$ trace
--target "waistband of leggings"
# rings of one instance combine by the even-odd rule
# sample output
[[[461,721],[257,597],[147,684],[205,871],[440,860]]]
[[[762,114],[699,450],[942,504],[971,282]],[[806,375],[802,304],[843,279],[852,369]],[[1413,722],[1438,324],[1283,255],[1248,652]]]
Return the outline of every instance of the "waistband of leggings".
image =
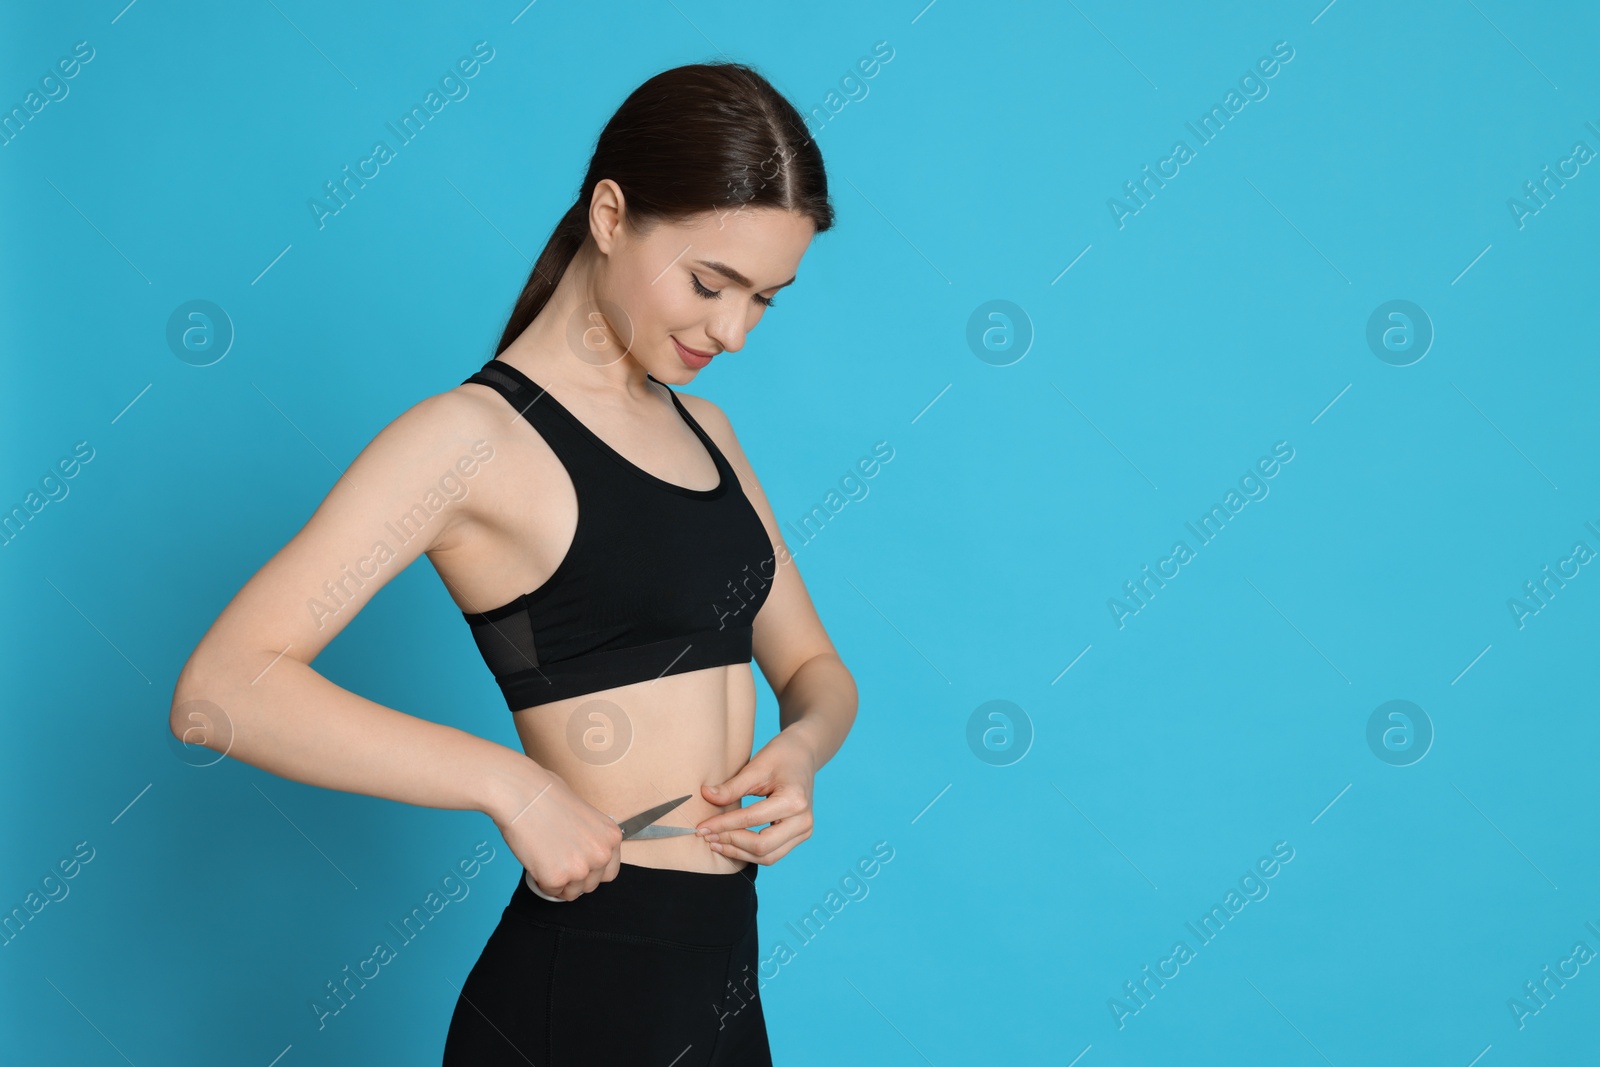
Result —
[[[602,934],[643,937],[706,947],[726,947],[738,943],[754,922],[757,907],[755,885],[759,864],[751,863],[731,874],[716,874],[622,863],[616,878],[571,901],[548,901],[537,896],[527,884],[526,872],[520,876],[507,908],[536,922]]]

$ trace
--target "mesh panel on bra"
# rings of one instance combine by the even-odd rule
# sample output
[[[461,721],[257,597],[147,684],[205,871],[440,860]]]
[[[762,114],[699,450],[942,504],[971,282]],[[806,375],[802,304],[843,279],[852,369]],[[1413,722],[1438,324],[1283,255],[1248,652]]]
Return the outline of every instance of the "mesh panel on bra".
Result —
[[[485,662],[496,677],[539,667],[538,655],[530,618],[525,611],[516,611],[496,620],[471,623],[471,634]]]

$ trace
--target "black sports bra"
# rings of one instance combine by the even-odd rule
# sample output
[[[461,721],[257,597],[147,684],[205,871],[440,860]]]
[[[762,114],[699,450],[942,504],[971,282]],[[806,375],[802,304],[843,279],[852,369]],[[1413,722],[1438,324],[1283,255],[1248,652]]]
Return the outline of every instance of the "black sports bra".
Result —
[[[504,605],[480,613],[463,612],[476,644],[512,711],[609,688],[752,659],[752,624],[769,591],[775,556],[772,543],[727,460],[668,387],[675,408],[712,455],[720,482],[710,490],[693,490],[657,478],[622,457],[537,384],[510,365],[495,358],[465,381],[493,387],[537,430],[564,466],[577,493],[577,527],[565,557],[544,584]]]

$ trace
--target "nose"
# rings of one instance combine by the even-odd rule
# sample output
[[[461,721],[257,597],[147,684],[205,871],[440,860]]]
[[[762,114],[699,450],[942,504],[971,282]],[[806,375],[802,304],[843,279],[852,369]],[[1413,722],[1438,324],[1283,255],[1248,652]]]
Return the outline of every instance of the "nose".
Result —
[[[711,319],[707,326],[707,334],[722,351],[737,352],[742,348],[748,331],[745,323],[743,311],[736,306],[725,309],[719,309],[719,313]]]

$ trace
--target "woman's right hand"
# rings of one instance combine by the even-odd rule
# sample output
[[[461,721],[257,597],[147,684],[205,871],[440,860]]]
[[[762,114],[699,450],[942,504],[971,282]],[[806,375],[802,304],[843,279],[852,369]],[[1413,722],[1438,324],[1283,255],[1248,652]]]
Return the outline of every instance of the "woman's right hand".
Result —
[[[556,773],[540,768],[537,776],[526,776],[516,788],[508,789],[491,815],[509,848],[531,876],[534,885],[545,895],[569,901],[594,890],[601,882],[615,879],[620,868],[622,832],[615,819],[582,800]]]

